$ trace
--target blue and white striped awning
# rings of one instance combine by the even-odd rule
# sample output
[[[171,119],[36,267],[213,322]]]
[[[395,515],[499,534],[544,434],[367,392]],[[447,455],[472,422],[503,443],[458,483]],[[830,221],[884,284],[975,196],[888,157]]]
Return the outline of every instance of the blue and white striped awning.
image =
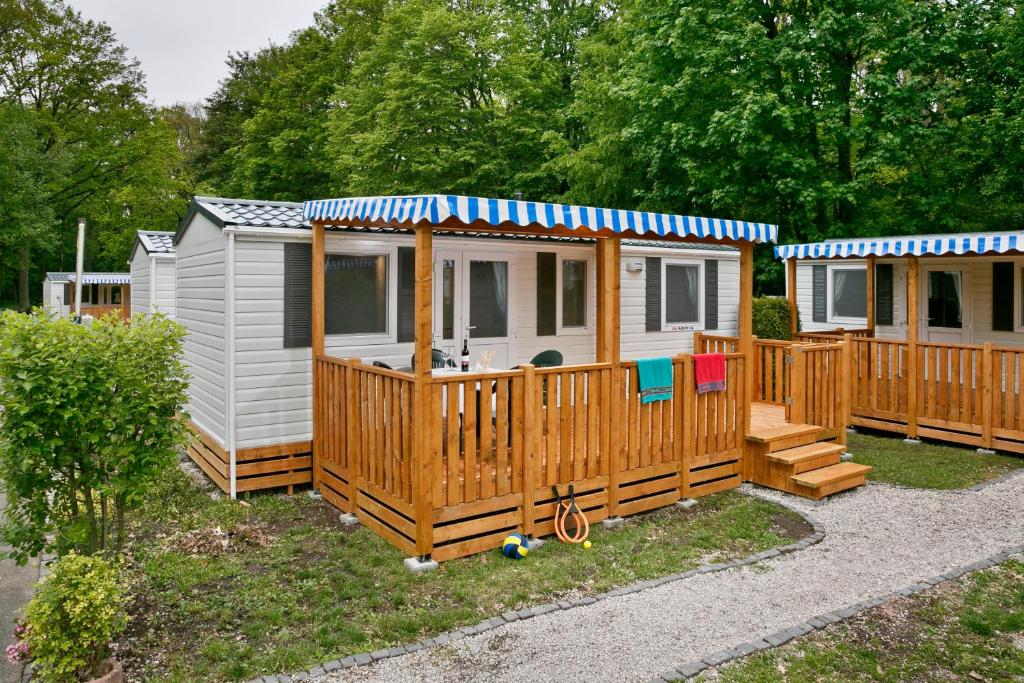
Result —
[[[99,284],[122,285],[127,285],[131,283],[131,277],[130,273],[92,272],[84,272],[82,278],[82,284]],[[69,273],[69,281],[75,282],[77,278],[75,273]]]
[[[717,240],[760,242],[775,242],[777,237],[777,225],[742,221],[525,201],[445,195],[418,195],[348,198],[308,201],[304,203],[304,217],[311,222],[371,227],[378,226],[409,227],[420,225],[433,225],[453,227],[453,222],[467,226],[482,224],[514,233],[514,226],[553,228],[559,227],[586,232],[608,231],[652,239],[675,236]]]
[[[778,259],[821,259],[874,256],[878,257],[940,255],[953,255],[1019,252],[1024,252],[1024,231],[907,236],[878,238],[862,238],[846,240],[832,240],[816,243],[777,246],[774,251]]]

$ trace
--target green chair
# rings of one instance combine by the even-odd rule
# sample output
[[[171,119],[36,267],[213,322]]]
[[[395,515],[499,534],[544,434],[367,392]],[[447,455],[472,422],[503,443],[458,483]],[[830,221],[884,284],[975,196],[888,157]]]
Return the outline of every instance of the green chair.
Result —
[[[557,367],[563,365],[563,356],[558,350],[545,350],[534,356],[530,363],[536,367],[542,368]]]

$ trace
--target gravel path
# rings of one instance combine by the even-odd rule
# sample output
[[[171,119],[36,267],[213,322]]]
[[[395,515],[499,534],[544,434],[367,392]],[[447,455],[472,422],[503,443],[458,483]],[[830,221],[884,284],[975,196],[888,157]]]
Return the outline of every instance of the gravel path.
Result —
[[[826,539],[810,548],[745,567],[695,576],[660,587],[514,623],[449,644],[320,677],[319,683],[357,681],[518,681],[525,680],[646,681],[676,666],[772,633],[820,614],[888,593],[992,555],[1024,541],[1024,472],[975,492],[924,491],[873,484],[819,504],[763,490],[756,494],[769,499],[785,500],[824,526]],[[572,646],[561,646],[569,633]]]

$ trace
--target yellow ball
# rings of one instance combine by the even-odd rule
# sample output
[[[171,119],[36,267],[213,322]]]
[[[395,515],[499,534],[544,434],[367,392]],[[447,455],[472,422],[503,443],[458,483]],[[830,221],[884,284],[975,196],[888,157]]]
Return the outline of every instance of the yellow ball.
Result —
[[[583,542],[583,548],[585,549],[589,549],[593,546],[592,545],[591,541],[587,540]]]

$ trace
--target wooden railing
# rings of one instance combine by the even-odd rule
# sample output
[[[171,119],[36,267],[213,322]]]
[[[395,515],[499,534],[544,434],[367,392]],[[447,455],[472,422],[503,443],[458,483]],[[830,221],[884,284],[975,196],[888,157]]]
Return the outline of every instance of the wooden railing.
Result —
[[[82,315],[89,315],[94,318],[98,319],[114,311],[124,320],[130,319],[130,307],[126,305],[93,305],[83,304],[81,311]]]
[[[799,332],[793,335],[793,341],[800,342],[808,342],[812,343],[841,341],[844,336],[849,335],[855,338],[874,338],[874,330],[867,328],[855,329],[837,328],[832,330],[827,330],[812,332]]]
[[[494,547],[512,530],[541,535],[553,532],[554,485],[563,496],[569,483],[575,485],[578,503],[594,523],[608,516],[632,514],[669,504],[683,496],[704,495],[740,485],[746,404],[743,355],[727,354],[727,390],[697,396],[691,355],[674,357],[672,399],[643,404],[640,400],[636,362],[601,363],[540,369],[528,366],[502,372],[434,376],[421,380],[426,402],[418,401],[416,379],[410,374],[322,356],[315,361],[314,423],[315,481],[326,499],[343,510],[358,513],[362,522],[405,552],[415,553],[426,544],[435,559],[444,560]],[[417,493],[417,467],[428,474]],[[426,500],[431,519],[424,520],[419,510]],[[418,452],[413,443],[418,437],[423,445]]]
[[[701,332],[695,332],[693,336],[694,348],[694,354],[713,353],[736,353],[739,349],[739,342],[737,337],[717,335],[708,335]]]
[[[791,380],[792,394],[787,410],[787,421],[794,423],[805,423],[822,427],[826,432],[825,436],[837,438],[840,443],[845,443],[849,409],[849,344],[794,344],[792,350],[793,358]]]
[[[792,342],[784,341],[754,339],[754,369],[753,400],[776,405],[785,405],[789,390],[789,373],[790,365],[786,362]]]
[[[881,419],[898,419],[907,413],[907,399],[906,382],[908,346],[906,342],[863,338],[854,338],[851,343],[851,406],[852,414]]]

